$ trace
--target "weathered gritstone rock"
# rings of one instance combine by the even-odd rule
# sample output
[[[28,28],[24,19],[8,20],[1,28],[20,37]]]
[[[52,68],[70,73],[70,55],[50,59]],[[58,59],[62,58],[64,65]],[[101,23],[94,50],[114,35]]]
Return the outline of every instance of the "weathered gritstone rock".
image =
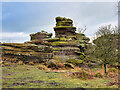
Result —
[[[24,42],[25,44],[29,44],[42,45],[49,45],[48,41],[42,40],[34,40],[30,41]]]
[[[56,27],[54,27],[55,34],[55,38],[52,40],[53,39],[49,40],[46,40],[52,45],[53,49],[53,53],[54,57],[59,56],[57,57],[62,57],[67,60],[69,59],[72,60],[76,60],[74,59],[78,60],[80,59],[80,55],[84,55],[81,53],[83,52],[85,47],[87,46],[85,45],[89,42],[89,38],[87,38],[84,34],[80,33],[76,33],[75,30],[76,32],[76,27],[73,26],[73,21],[70,19],[68,19],[60,17],[56,17]]]
[[[73,27],[73,21],[70,19],[68,19],[60,17],[56,17],[56,27],[54,27],[55,35],[55,37],[62,37],[71,35],[75,35],[76,27]]]
[[[27,61],[38,61],[36,62],[46,61],[53,58],[53,57],[57,57],[59,61],[60,57],[62,59],[60,60],[67,61],[69,63],[74,63],[76,65],[77,63],[81,63],[84,62],[80,60],[84,60],[85,56],[83,52],[90,39],[85,36],[84,34],[80,33],[76,33],[76,27],[73,26],[73,21],[70,19],[68,19],[60,17],[56,17],[56,26],[54,28],[55,33],[55,37],[51,39],[52,33],[48,33],[44,31],[38,32],[34,34],[30,34],[31,39],[32,40],[21,44],[19,43],[4,43],[0,44],[2,45],[3,59],[5,56],[5,60],[13,59],[11,61],[17,60],[15,59],[17,58],[18,60]]]
[[[42,32],[38,32],[34,34],[30,34],[31,40],[42,40],[47,38],[51,38],[52,34],[53,33],[48,33],[44,31],[40,31]]]
[[[13,43],[5,43],[1,45],[3,46],[2,47],[3,57],[7,57],[11,59],[17,58],[18,60],[27,61],[39,61],[40,62],[44,60],[51,59],[53,55],[52,54],[52,48],[48,46],[42,45],[29,44],[25,44]]]

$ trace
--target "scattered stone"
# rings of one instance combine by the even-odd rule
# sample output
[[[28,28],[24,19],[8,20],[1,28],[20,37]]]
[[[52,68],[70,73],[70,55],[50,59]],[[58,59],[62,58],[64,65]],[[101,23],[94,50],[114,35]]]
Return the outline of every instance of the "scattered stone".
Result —
[[[67,67],[74,69],[73,65],[68,63],[63,64]]]

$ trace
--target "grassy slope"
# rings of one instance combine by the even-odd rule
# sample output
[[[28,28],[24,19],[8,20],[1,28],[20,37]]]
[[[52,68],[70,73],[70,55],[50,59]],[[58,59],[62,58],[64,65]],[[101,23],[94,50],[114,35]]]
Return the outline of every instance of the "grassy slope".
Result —
[[[47,71],[41,70],[35,67],[36,66],[24,65],[12,65],[10,66],[6,66],[2,67],[2,71],[3,75],[2,78],[2,82],[3,88],[76,88],[80,87],[87,88],[106,88],[110,87],[108,88],[116,87],[116,88],[118,87],[114,85],[112,86],[107,86],[106,83],[110,82],[110,80],[106,78],[98,78],[86,80],[76,79],[78,78],[72,78],[67,76],[66,77],[67,73],[58,73],[52,72],[48,73]]]

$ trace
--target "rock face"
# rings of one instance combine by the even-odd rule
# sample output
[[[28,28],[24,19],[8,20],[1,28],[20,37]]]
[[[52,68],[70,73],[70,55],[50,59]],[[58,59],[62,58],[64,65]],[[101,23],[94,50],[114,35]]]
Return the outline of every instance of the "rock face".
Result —
[[[56,17],[56,27],[54,27],[54,29],[56,37],[60,37],[64,36],[75,35],[76,27],[73,27],[73,21],[70,19],[68,19],[60,17]]]
[[[28,44],[21,43],[23,44],[17,43],[5,43],[3,44],[2,45],[2,51],[3,61],[9,61],[14,62],[21,61],[26,62],[31,61],[36,62],[40,62],[48,60],[52,58],[52,48],[48,46],[42,45]]]
[[[46,39],[51,38],[52,34],[53,33],[48,33],[44,31],[40,32],[38,32],[34,34],[30,34],[31,38],[31,41],[23,43],[4,43],[2,44],[3,54],[3,60],[7,61],[18,62],[16,61],[20,62],[18,61],[29,62],[29,61],[36,62],[41,62],[46,61],[50,59],[52,59],[53,56],[52,51],[52,47],[50,46],[48,46],[48,42],[43,39]]]

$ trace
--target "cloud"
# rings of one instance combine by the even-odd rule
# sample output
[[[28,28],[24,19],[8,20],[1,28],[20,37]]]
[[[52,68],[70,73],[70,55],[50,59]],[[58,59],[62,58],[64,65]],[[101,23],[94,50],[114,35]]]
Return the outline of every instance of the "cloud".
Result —
[[[53,28],[55,25],[55,17],[57,16],[61,16],[72,19],[74,24],[73,25],[77,27],[82,27],[87,26],[87,30],[85,32],[86,36],[91,36],[98,30],[99,26],[107,24],[116,24],[117,19],[116,17],[118,16],[112,15],[115,13],[111,11],[114,7],[114,4],[112,3],[104,2],[106,3],[86,3],[82,2],[78,3],[79,2],[73,3],[75,2],[69,3],[65,3],[63,2],[59,3],[55,2],[53,3],[49,2],[49,3],[42,2],[40,3],[3,3],[3,9],[2,7],[3,12],[2,15],[4,16],[2,22],[2,27],[3,31],[2,36],[3,34],[3,40],[5,41],[9,40],[14,41],[23,41],[29,40],[29,33],[34,33],[39,32],[42,30],[44,30],[50,33],[53,33],[53,37],[55,36],[55,32],[54,32]],[[94,0],[90,0],[88,1],[92,1],[94,2]],[[69,1],[71,0],[67,0]],[[15,8],[16,7],[18,8]]]
[[[119,0],[2,0],[2,2],[117,2]]]
[[[55,34],[53,27],[55,27],[55,25],[53,24],[49,24],[51,25],[41,25],[40,27],[40,25],[27,28],[30,32],[31,33],[41,32],[43,30],[49,33],[52,33],[54,38]]]
[[[14,33],[8,32],[4,32],[0,34],[0,38],[1,38],[0,42],[5,42],[9,43],[7,42],[11,43],[15,42],[14,43],[16,42],[17,43],[22,43],[26,41],[29,41],[29,34],[28,33],[20,32],[12,32]]]
[[[99,24],[96,26],[94,27],[97,28],[101,26],[104,26],[112,24],[110,25],[114,26],[118,26],[118,25],[117,21],[112,21],[114,22],[107,22]]]

